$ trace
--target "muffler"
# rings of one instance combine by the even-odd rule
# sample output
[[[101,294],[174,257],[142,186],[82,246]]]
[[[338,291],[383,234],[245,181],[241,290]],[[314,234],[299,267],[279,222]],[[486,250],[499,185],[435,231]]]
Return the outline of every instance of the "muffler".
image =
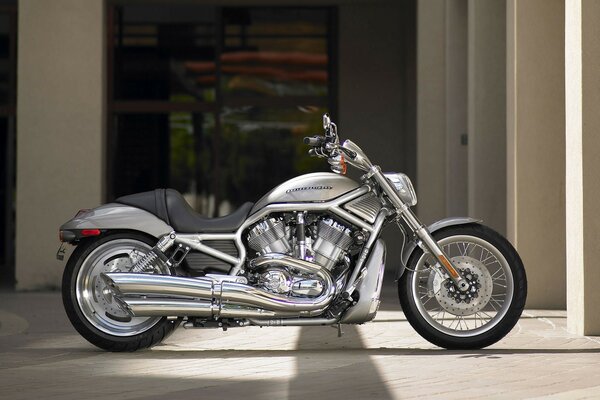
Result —
[[[259,270],[268,266],[285,266],[307,273],[315,274],[324,281],[323,292],[316,298],[294,298],[270,292],[245,284],[225,281],[221,282],[207,278],[194,278],[174,276],[133,273],[106,273],[101,275],[107,285],[113,292],[115,300],[133,316],[193,316],[243,318],[261,318],[307,316],[317,315],[323,312],[333,299],[335,292],[332,278],[329,272],[317,264],[279,254],[269,254],[253,259],[248,268]]]

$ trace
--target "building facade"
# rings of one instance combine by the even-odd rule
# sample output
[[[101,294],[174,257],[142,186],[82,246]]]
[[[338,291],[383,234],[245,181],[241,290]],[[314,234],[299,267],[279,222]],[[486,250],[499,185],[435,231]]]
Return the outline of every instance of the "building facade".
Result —
[[[244,200],[254,201],[277,182],[297,174],[324,168],[304,155],[300,140],[317,128],[321,112],[329,111],[338,123],[341,136],[356,140],[386,170],[402,170],[415,180],[419,198],[418,213],[426,223],[451,215],[473,215],[509,237],[523,258],[529,277],[528,308],[568,308],[571,329],[579,333],[600,333],[597,293],[593,290],[600,277],[593,265],[598,218],[593,212],[597,190],[594,128],[598,125],[596,113],[600,44],[594,39],[599,6],[592,0],[339,0],[331,2],[254,1],[24,0],[6,3],[0,11],[0,55],[5,73],[6,102],[0,104],[4,177],[2,189],[3,236],[2,275],[4,284],[23,290],[59,287],[63,265],[55,259],[57,227],[81,208],[91,208],[123,194],[164,186],[176,187],[198,211],[211,215],[224,214]],[[399,255],[392,250],[390,265],[399,262]],[[386,232],[387,241],[400,240],[393,232]]]

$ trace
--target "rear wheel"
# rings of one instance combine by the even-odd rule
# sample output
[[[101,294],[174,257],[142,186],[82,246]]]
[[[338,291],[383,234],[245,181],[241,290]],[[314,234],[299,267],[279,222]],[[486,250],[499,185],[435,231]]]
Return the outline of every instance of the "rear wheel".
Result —
[[[131,317],[119,307],[99,274],[106,272],[127,272],[136,260],[148,253],[156,240],[138,233],[117,233],[106,235],[96,239],[89,239],[81,243],[75,250],[69,259],[64,272],[62,286],[63,301],[67,315],[75,328],[86,340],[103,349],[111,351],[131,351],[151,347],[164,339],[176,328],[181,320],[170,320],[165,317]],[[157,271],[162,274],[170,274],[168,270]]]
[[[425,254],[419,249],[412,254],[407,264],[407,270],[399,282],[399,295],[402,308],[409,322],[418,333],[433,344],[450,349],[476,349],[489,346],[507,335],[517,322],[524,307],[527,291],[526,275],[522,262],[517,252],[505,238],[490,228],[476,224],[448,227],[432,234],[444,251],[469,282],[471,289],[466,292],[461,292],[437,264],[437,260],[429,254]]]

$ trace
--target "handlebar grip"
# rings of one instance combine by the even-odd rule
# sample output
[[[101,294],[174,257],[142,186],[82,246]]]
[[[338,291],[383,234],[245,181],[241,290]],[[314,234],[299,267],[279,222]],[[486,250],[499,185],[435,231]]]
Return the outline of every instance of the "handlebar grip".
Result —
[[[314,136],[312,137],[305,137],[304,139],[304,143],[312,147],[316,147],[321,146],[324,142],[325,141],[323,137],[321,136]]]

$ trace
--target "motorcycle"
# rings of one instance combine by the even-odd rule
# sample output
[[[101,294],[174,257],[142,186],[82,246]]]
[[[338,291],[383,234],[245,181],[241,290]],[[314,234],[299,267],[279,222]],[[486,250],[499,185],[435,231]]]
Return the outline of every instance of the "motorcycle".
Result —
[[[76,330],[91,343],[108,351],[132,351],[157,345],[182,323],[185,328],[223,328],[250,326],[320,326],[365,323],[372,320],[378,311],[386,258],[386,246],[380,236],[383,226],[394,223],[403,234],[402,263],[395,268],[401,307],[409,323],[425,340],[448,349],[479,349],[499,341],[516,325],[524,307],[527,291],[526,273],[518,253],[504,237],[472,218],[447,218],[425,227],[411,209],[418,202],[411,180],[403,173],[383,173],[352,140],[339,141],[336,125],[326,113],[323,117],[324,136],[305,137],[311,155],[327,159],[333,172],[312,173],[296,177],[274,188],[254,204],[248,202],[228,216],[210,219],[197,214],[176,190],[162,189],[126,196],[91,210],[83,210],[60,227],[61,247],[68,243],[76,246],[65,267],[62,284],[63,301],[67,315]],[[345,176],[348,164],[364,173],[358,182]]]

